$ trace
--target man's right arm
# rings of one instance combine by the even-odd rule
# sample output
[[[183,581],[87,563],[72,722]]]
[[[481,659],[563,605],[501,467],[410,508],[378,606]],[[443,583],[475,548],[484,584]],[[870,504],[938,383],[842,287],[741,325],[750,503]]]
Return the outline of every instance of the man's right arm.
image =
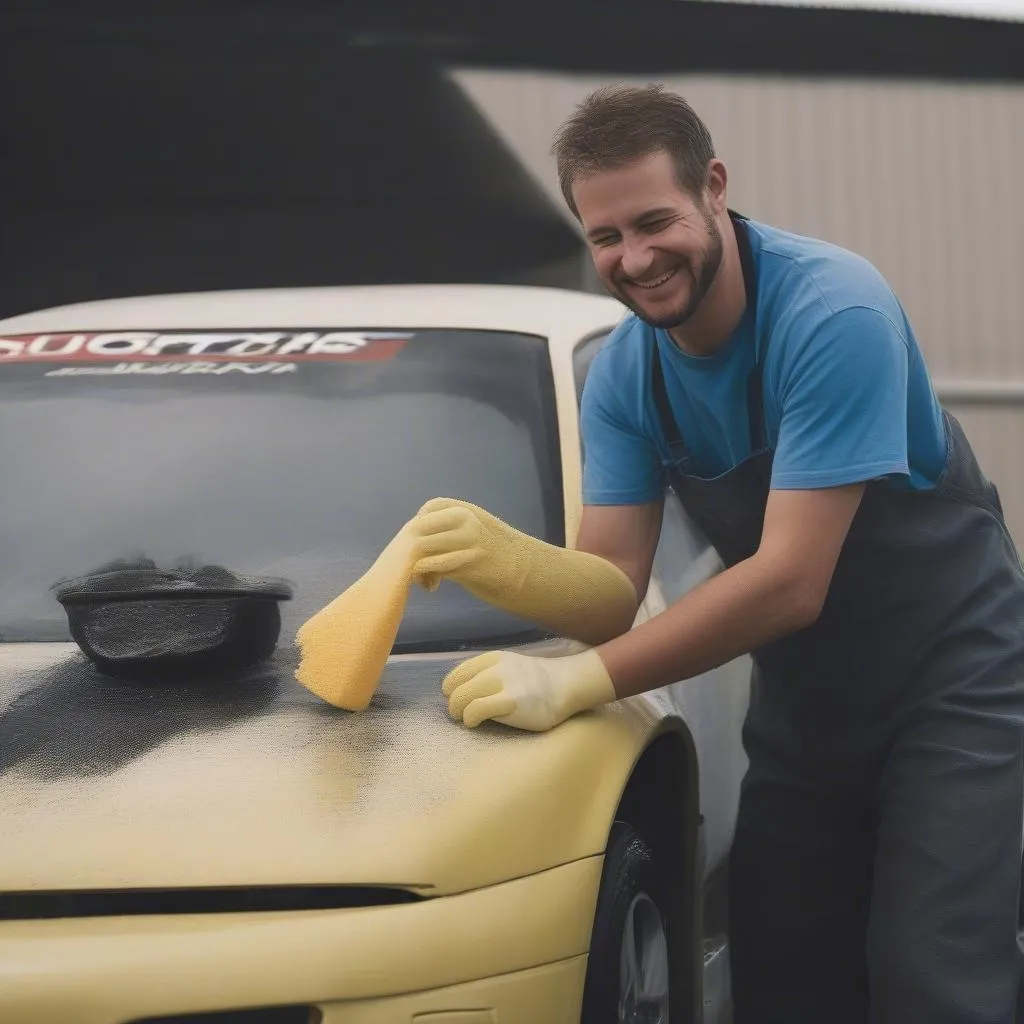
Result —
[[[584,441],[583,510],[575,548],[608,560],[628,576],[637,594],[637,608],[646,594],[661,528],[664,504],[663,470],[656,444],[642,426],[641,410],[634,408],[636,389],[634,374],[645,372],[625,354],[636,351],[641,339],[631,339],[631,349],[607,348],[595,357],[584,389],[581,412],[581,431]]]
[[[648,586],[661,528],[664,505],[662,501],[631,505],[584,505],[575,548],[603,558],[615,565],[629,577],[637,593],[638,604],[643,601]],[[630,622],[622,631],[629,628]]]
[[[622,400],[631,390],[623,385],[621,367],[607,361],[604,350],[594,359],[583,396],[581,426],[584,444],[583,513],[573,548],[556,547],[512,529],[485,511],[453,499],[437,499],[424,506],[417,519],[419,553],[414,573],[423,585],[433,586],[441,576],[454,580],[485,601],[564,636],[596,646],[630,630],[647,589],[661,525],[664,495],[661,462],[655,445],[637,424]]]

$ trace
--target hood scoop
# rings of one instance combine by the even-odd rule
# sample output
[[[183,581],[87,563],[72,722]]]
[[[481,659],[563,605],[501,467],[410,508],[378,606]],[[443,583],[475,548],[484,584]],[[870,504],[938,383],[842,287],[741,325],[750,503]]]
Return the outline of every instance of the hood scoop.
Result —
[[[187,673],[190,678],[218,676],[250,667],[266,660],[276,648],[281,628],[279,602],[293,597],[293,586],[281,579],[245,577],[219,566],[159,568],[152,560],[144,558],[108,564],[81,576],[59,582],[51,589],[65,610],[73,639],[97,670],[108,676],[160,679]]]

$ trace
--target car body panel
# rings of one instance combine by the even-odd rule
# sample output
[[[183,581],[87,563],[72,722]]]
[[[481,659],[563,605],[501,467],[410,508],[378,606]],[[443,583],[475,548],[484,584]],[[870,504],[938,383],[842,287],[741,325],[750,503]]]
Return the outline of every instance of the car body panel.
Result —
[[[456,658],[404,658],[389,665],[370,708],[356,714],[327,706],[291,679],[294,663],[286,651],[234,693],[211,696],[193,692],[176,702],[163,691],[130,695],[92,671],[81,656],[63,646],[62,659],[33,671],[13,670],[21,644],[0,652],[0,676],[25,688],[4,719],[20,727],[22,759],[0,775],[4,827],[0,836],[0,892],[291,884],[392,885],[437,895],[473,890],[601,852],[625,779],[659,720],[645,702],[631,701],[594,712],[546,734],[532,734],[489,724],[472,731],[455,725],[447,715],[439,683]],[[9,763],[20,751],[7,749]]]
[[[690,722],[697,755],[717,764],[729,719],[721,710],[740,697],[742,678],[693,681],[587,713],[546,734],[531,734],[488,723],[475,730],[455,727],[446,712],[439,682],[457,658],[405,656],[390,663],[368,710],[356,714],[328,707],[293,681],[287,656],[279,656],[239,693],[191,693],[179,704],[162,691],[129,693],[95,673],[70,644],[29,644],[0,647],[0,686],[18,685],[19,694],[6,690],[1,706],[8,735],[18,736],[0,755],[0,795],[4,824],[0,839],[0,892],[293,884],[384,885],[438,895],[483,887],[601,852],[626,780],[644,748],[675,714]],[[708,861],[717,863],[728,840],[709,814]],[[723,780],[711,773],[702,787],[708,800]],[[554,656],[570,648],[554,642],[533,651]]]
[[[152,1015],[300,1003],[326,1004],[387,998],[362,1016],[339,1015],[341,1020],[392,1021],[410,1018],[383,1015],[398,1008],[393,998],[407,993],[406,1008],[414,1012],[474,1007],[444,1001],[445,988],[580,958],[587,950],[603,858],[595,857],[468,894],[398,906],[257,914],[184,915],[11,922],[0,925],[0,1020],[29,1024],[108,1024]],[[572,1017],[551,1014],[553,1008],[579,999],[581,973],[576,969],[560,980],[557,1001],[548,1004],[548,988],[531,980],[514,986],[517,1008],[539,1010],[536,1016],[516,1015],[508,1020],[564,1022]]]
[[[703,675],[642,694],[658,716],[683,723],[692,740],[695,756],[691,769],[697,772],[699,806],[702,812],[705,873],[711,873],[726,861],[734,835],[740,787],[748,762],[742,739],[742,726],[749,702],[751,659],[745,655]],[[666,497],[662,532],[653,564],[651,584],[637,619],[638,623],[661,613],[695,586],[721,570],[721,560],[689,523],[678,500],[671,494]]]
[[[131,297],[73,304],[21,314],[0,320],[0,334],[77,331],[212,329],[265,329],[274,326],[419,327],[514,331],[546,337],[556,332],[579,340],[590,331],[619,322],[626,310],[610,297],[552,288],[503,285],[376,285],[366,286],[261,289]]]
[[[396,1021],[409,1020],[414,1024],[558,1024],[565,1024],[578,1017],[587,964],[585,955],[529,969],[427,992],[380,999],[320,1006],[323,1013],[322,1024],[392,1024]]]

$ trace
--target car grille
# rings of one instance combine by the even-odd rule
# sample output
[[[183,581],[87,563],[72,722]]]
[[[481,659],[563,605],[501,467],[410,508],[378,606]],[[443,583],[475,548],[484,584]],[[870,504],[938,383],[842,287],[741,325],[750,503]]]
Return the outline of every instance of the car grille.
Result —
[[[319,1024],[322,1014],[316,1008],[308,1006],[290,1006],[260,1009],[249,1009],[220,1012],[212,1012],[137,1019],[129,1024]]]
[[[351,908],[389,905],[416,902],[422,898],[417,893],[395,888],[352,886],[289,886],[279,887],[137,890],[78,892],[32,892],[0,893],[0,920],[23,920],[64,918],[285,911]]]

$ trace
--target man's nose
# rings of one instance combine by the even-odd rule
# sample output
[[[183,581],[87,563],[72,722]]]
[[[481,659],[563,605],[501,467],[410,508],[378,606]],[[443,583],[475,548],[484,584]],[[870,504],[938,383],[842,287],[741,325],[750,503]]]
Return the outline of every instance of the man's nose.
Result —
[[[642,239],[633,240],[623,238],[621,253],[621,270],[628,277],[635,280],[642,280],[652,266],[653,254],[650,248]]]

